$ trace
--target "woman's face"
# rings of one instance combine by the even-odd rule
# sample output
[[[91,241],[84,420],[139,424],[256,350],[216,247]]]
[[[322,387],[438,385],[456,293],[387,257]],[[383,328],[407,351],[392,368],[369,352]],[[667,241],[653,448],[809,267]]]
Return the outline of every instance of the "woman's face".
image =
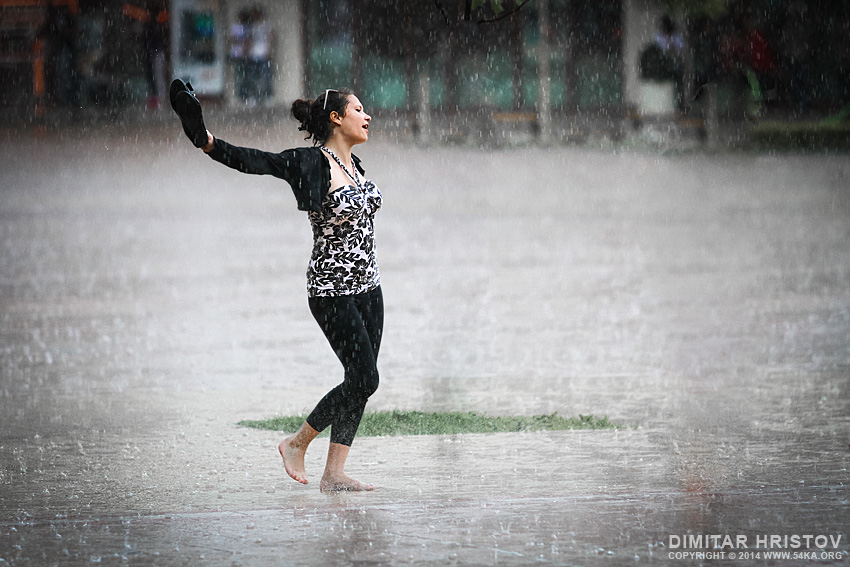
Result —
[[[337,134],[342,136],[353,145],[368,141],[368,129],[371,116],[365,112],[362,104],[355,95],[347,95],[348,102],[344,116],[338,117],[338,121],[334,120],[337,125]]]

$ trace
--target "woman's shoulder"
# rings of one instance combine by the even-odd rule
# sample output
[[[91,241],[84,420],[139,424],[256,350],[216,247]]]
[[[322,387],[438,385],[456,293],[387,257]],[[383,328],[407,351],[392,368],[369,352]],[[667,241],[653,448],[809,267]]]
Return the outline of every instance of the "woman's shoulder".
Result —
[[[320,147],[314,146],[305,146],[303,147],[298,147],[292,148],[286,151],[291,151],[299,154],[308,155],[321,155],[322,151]]]
[[[296,147],[283,150],[279,154],[283,159],[292,164],[297,166],[303,173],[307,173],[320,170],[323,160],[321,149],[316,147]]]
[[[321,149],[317,147],[300,147],[286,150],[281,154],[286,160],[297,165],[298,176],[303,184],[306,184],[312,191],[318,188],[322,191],[326,191],[330,183],[331,174],[329,164]]]
[[[293,157],[299,159],[314,159],[316,157],[321,155],[321,149],[317,147],[296,147],[283,150],[281,154]]]

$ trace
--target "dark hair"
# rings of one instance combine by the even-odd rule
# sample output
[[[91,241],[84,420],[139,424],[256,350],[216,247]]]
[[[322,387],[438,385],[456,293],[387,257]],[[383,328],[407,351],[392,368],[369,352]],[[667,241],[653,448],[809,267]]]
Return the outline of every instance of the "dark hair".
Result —
[[[672,35],[676,31],[676,27],[673,21],[670,16],[665,14],[662,18],[660,27],[662,32],[666,35]]]
[[[330,136],[331,130],[330,114],[335,111],[341,116],[345,116],[349,95],[353,94],[351,90],[346,88],[339,89],[329,89],[313,100],[298,99],[292,103],[291,112],[294,118],[300,122],[299,130],[308,132],[305,140],[312,137],[314,145],[324,144]]]

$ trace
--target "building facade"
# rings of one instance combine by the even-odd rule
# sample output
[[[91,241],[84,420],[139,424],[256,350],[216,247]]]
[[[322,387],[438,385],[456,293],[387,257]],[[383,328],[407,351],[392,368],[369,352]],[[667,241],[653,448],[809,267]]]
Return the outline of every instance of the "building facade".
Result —
[[[411,114],[435,111],[446,114],[482,110],[520,115],[574,114],[586,111],[625,112],[640,105],[642,96],[641,55],[657,40],[662,12],[656,0],[533,0],[519,5],[504,1],[506,12],[496,13],[488,5],[466,13],[467,2],[456,0],[413,1],[351,0],[0,0],[0,77],[5,88],[0,103],[5,107],[85,106],[111,108],[142,104],[161,107],[163,77],[187,77],[201,96],[220,98],[235,107],[248,104],[285,105],[297,97],[314,95],[330,85],[354,87],[370,108]],[[840,0],[839,5],[789,0],[731,0],[726,16],[715,20],[680,17],[676,20],[689,48],[684,52],[681,89],[698,92],[701,82],[723,79],[735,89],[755,79],[765,99],[772,95],[790,107],[836,106],[848,99],[848,0]],[[239,43],[249,27],[254,35],[247,45]]]

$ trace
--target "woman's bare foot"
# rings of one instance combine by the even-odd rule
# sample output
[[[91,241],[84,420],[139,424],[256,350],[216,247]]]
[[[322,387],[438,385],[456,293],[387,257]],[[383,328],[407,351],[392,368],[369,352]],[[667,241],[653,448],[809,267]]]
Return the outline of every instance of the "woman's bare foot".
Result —
[[[340,476],[331,477],[327,475],[323,476],[320,482],[320,492],[363,491],[374,491],[375,487],[371,484],[365,484],[344,474]]]
[[[296,435],[287,438],[279,444],[278,448],[283,461],[286,472],[292,478],[298,482],[306,485],[308,483],[304,461],[304,456],[306,452],[306,447],[302,448],[292,445]]]
[[[371,491],[375,490],[374,485],[362,483],[348,476],[344,472],[344,468],[347,457],[350,450],[350,446],[333,442],[329,444],[327,463],[320,484],[320,492],[327,492],[356,491]]]

